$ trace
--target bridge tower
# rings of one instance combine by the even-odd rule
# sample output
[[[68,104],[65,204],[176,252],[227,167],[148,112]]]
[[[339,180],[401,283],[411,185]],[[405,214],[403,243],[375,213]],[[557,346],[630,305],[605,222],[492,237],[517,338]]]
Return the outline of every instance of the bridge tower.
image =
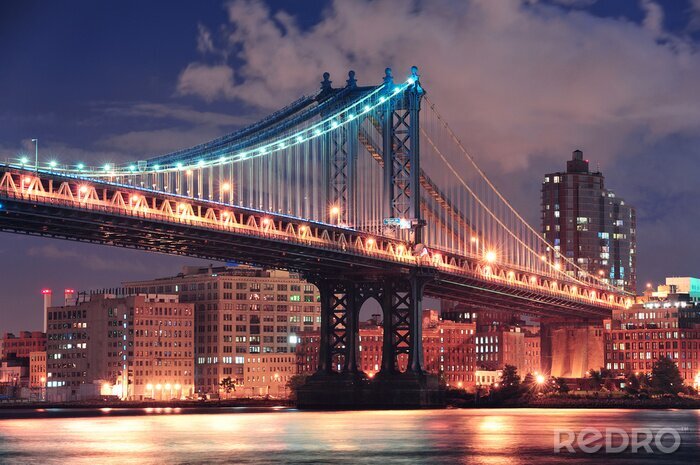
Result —
[[[430,271],[391,268],[368,275],[354,273],[351,268],[342,276],[310,275],[306,277],[319,288],[321,303],[321,326],[318,369],[299,392],[298,405],[303,408],[423,407],[442,405],[442,397],[436,376],[423,371],[422,326],[422,301],[424,284],[434,277]],[[381,154],[383,165],[384,217],[411,221],[411,230],[395,231],[413,245],[421,243],[419,137],[420,133],[419,120],[420,104],[424,91],[419,82],[418,69],[414,66],[411,70],[412,84],[405,92],[394,94],[393,74],[390,68],[386,68],[383,85],[388,104],[365,116],[381,136]],[[355,197],[362,181],[357,176],[356,166],[359,143],[359,128],[362,123],[359,119],[336,133],[328,148],[327,191],[332,210],[329,214],[329,222],[356,226]],[[374,299],[381,305],[383,317],[383,340],[381,369],[371,381],[359,368],[359,311],[368,299]],[[357,86],[354,72],[350,71],[344,89],[332,89],[329,73],[324,73],[319,99],[342,92],[350,100],[357,97],[357,93],[375,89]],[[399,360],[403,356],[406,368],[401,372]]]

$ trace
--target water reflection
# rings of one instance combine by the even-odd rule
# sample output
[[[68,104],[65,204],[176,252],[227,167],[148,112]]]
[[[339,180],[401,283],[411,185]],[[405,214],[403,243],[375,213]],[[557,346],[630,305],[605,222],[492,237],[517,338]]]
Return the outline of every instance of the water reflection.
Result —
[[[523,409],[515,410],[458,410],[359,412],[303,412],[272,409],[253,412],[243,409],[220,414],[185,414],[186,410],[153,408],[142,412],[143,416],[119,416],[118,409],[95,412],[100,416],[81,418],[19,419],[0,421],[0,463],[47,464],[182,464],[237,463],[258,464],[279,463],[426,464],[481,464],[496,465],[575,463],[695,463],[698,452],[698,411],[548,410]],[[626,429],[677,427],[684,443],[675,455],[624,454],[611,456],[577,454],[553,455],[553,434],[556,429],[580,430],[587,427],[614,427]]]

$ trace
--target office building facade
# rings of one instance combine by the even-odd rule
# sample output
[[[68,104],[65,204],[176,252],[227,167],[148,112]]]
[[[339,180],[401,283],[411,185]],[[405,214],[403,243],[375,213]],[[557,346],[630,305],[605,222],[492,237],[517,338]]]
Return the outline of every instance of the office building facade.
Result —
[[[164,292],[178,295],[181,302],[193,303],[195,310],[195,384],[199,393],[219,393],[221,381],[229,377],[240,382],[244,377],[245,363],[249,355],[264,354],[288,354],[294,352],[298,338],[305,332],[318,330],[320,326],[320,307],[318,290],[312,285],[302,280],[298,274],[281,271],[269,271],[246,266],[226,267],[185,267],[182,273],[175,276],[145,281],[123,283],[129,293],[153,293]]]

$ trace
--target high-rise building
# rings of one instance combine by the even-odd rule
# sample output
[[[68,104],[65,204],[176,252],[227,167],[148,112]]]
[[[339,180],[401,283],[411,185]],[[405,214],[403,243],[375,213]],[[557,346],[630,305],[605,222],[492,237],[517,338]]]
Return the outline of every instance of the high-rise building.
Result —
[[[555,248],[551,252],[555,259],[560,256],[566,257],[583,270],[611,284],[636,293],[636,222],[635,209],[604,186],[604,175],[600,171],[590,172],[588,160],[584,160],[582,151],[576,150],[568,162],[566,171],[546,174],[542,186],[542,231],[544,238]],[[580,271],[569,266],[566,270],[573,275],[584,274]]]
[[[67,305],[47,308],[47,350],[46,375],[47,399],[52,401],[87,400],[103,395],[114,395],[124,399],[140,400],[146,398],[162,399],[181,398],[192,395],[194,391],[193,365],[194,361],[194,313],[192,304],[179,303],[177,296],[160,294],[142,295],[120,295],[99,293],[86,296]]]
[[[316,287],[302,280],[298,274],[275,270],[269,271],[247,266],[227,267],[185,267],[182,273],[175,276],[145,281],[123,283],[129,293],[165,293],[179,295],[181,302],[193,303],[195,310],[195,384],[199,393],[219,393],[221,380],[230,377],[234,380],[244,380],[244,364],[250,354],[282,354],[293,353],[300,334],[309,331],[318,330],[320,326],[320,311],[319,294]]]

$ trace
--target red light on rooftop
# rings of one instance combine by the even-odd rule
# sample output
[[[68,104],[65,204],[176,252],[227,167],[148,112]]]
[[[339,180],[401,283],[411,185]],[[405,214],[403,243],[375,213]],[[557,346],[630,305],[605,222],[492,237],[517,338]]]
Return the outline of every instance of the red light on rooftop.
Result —
[[[42,289],[41,293],[44,294],[51,294],[52,292],[52,290],[50,289]]]
[[[71,294],[75,293],[75,290],[73,289],[65,289],[64,292],[66,294]]]

